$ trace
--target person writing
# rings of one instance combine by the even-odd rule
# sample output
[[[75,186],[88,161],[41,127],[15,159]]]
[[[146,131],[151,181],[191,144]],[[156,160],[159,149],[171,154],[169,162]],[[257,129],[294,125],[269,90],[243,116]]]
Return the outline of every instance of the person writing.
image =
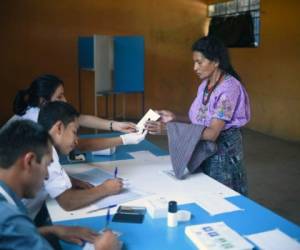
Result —
[[[95,243],[95,250],[116,250],[120,249],[120,245],[116,236],[110,231],[106,231],[100,236],[95,232],[87,228],[79,227],[74,227],[58,225],[36,228],[32,221],[28,216],[25,208],[20,199],[23,198],[34,198],[42,187],[44,179],[48,179],[48,166],[52,161],[52,141],[47,131],[40,125],[31,121],[25,120],[16,120],[4,126],[0,129],[0,226],[0,249],[53,249],[45,238],[50,236],[76,244],[81,245],[86,241]]]
[[[96,186],[92,186],[83,189],[79,189],[71,183],[71,179],[60,164],[58,154],[67,155],[70,151],[74,149],[77,143],[77,132],[79,125],[78,121],[79,113],[69,103],[58,101],[46,103],[39,112],[38,122],[49,134],[53,142],[52,155],[53,160],[49,168],[49,178],[45,180],[43,186],[34,199],[28,199],[23,201],[27,208],[31,218],[35,218],[37,214],[40,210],[48,195],[56,199],[60,206],[67,211],[78,209],[88,205],[105,197],[116,194],[122,191],[123,187],[123,181],[119,178],[108,179],[101,184]]]
[[[185,122],[206,126],[201,136],[201,140],[214,141],[217,145],[217,152],[203,162],[201,166],[204,173],[238,192],[247,196],[247,188],[246,173],[243,162],[243,152],[242,137],[240,128],[249,122],[250,118],[250,107],[248,95],[245,89],[240,82],[240,77],[233,68],[230,62],[227,50],[223,43],[215,37],[209,36],[205,36],[196,41],[192,47],[193,54],[194,70],[196,74],[201,81],[196,97],[191,105],[188,116],[180,116],[168,110],[164,110],[156,111],[162,116],[159,122],[148,121],[145,126],[149,133],[156,134],[162,134],[166,132],[166,123],[174,121]]]

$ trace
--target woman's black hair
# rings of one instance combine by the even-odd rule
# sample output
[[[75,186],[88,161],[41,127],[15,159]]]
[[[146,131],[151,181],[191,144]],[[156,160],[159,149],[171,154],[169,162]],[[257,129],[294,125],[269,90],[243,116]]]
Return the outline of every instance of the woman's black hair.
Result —
[[[236,78],[236,79],[241,80],[240,76],[237,73],[231,65],[229,56],[228,51],[224,44],[217,38],[213,36],[204,36],[199,39],[194,43],[192,47],[192,51],[201,52],[204,56],[206,58],[211,61],[219,62],[219,67],[220,69]]]
[[[13,110],[14,114],[20,115],[24,115],[28,107],[39,107],[40,105],[40,98],[42,98],[46,101],[49,101],[56,90],[60,85],[63,85],[63,81],[54,75],[46,74],[38,77],[34,80],[33,81],[28,89],[24,90],[20,90],[16,95],[13,104]]]

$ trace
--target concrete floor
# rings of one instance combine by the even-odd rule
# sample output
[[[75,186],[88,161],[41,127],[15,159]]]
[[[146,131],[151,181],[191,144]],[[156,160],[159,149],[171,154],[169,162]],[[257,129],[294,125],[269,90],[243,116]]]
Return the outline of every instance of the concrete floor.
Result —
[[[268,208],[285,218],[299,225],[300,225],[300,144],[288,142],[258,133],[248,129],[243,130],[245,153],[245,161],[248,175],[249,191],[249,197],[255,201]],[[164,149],[168,150],[167,140],[167,136],[147,136],[147,139]]]

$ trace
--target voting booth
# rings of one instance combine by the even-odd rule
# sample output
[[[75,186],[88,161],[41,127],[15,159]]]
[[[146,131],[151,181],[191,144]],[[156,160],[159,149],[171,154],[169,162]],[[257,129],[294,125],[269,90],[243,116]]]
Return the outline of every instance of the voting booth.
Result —
[[[105,116],[108,117],[108,98],[110,95],[113,99],[113,119],[116,115],[116,107],[117,95],[123,95],[135,93],[140,94],[142,98],[141,103],[141,113],[144,114],[144,40],[143,36],[119,36],[97,35],[89,36],[79,37],[78,42],[78,53],[79,75],[79,85],[83,84],[81,80],[80,73],[82,70],[94,72],[94,112],[96,116],[98,113],[97,97],[101,96],[105,97]],[[126,102],[123,102],[122,106],[124,115],[126,107]],[[83,86],[80,86],[79,94],[82,95]]]

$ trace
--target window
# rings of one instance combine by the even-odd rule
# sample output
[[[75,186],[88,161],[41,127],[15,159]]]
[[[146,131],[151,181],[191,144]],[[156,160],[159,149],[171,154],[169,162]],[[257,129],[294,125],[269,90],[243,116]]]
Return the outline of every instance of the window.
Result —
[[[246,47],[258,47],[260,40],[260,0],[233,0],[226,2],[222,3],[212,4],[208,6],[208,16],[212,18],[211,20],[211,24],[218,24],[218,28],[224,27],[225,23],[231,22],[231,24],[236,21],[237,23],[241,23],[239,19],[244,15],[243,20],[247,19],[246,16],[248,15],[252,20],[251,24],[248,22],[252,27],[251,30],[253,37],[254,41],[253,41],[252,45],[246,46]],[[245,47],[245,46],[235,46],[229,45],[229,47]],[[224,23],[220,23],[222,19]]]

